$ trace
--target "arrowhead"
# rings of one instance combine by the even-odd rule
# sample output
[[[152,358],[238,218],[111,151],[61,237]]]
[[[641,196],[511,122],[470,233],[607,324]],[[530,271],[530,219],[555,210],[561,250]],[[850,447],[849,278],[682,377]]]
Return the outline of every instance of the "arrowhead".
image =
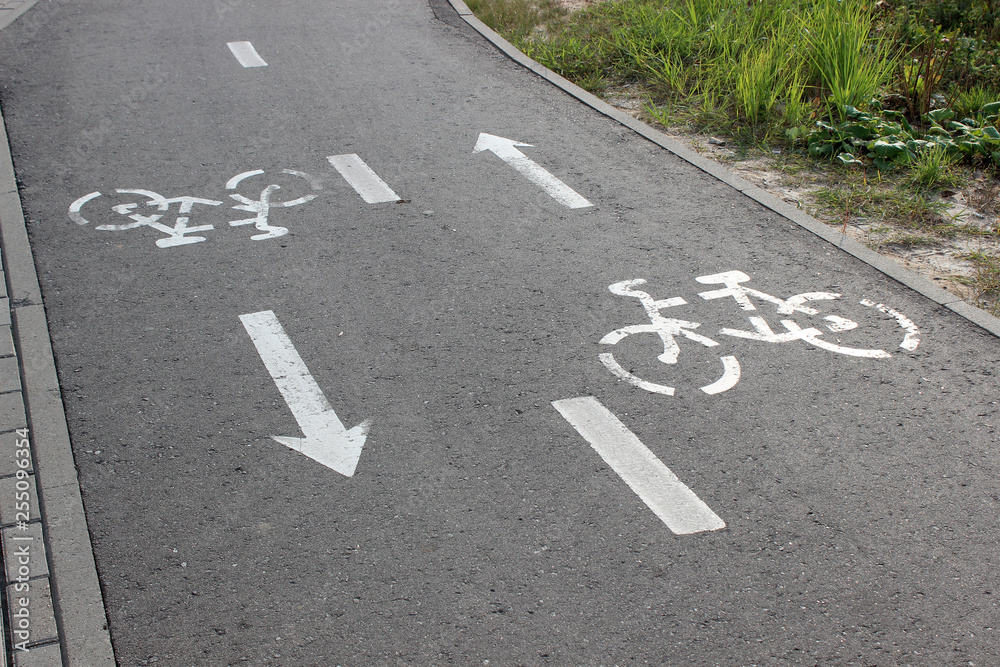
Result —
[[[309,421],[314,422],[303,427],[304,438],[271,436],[278,442],[297,451],[347,477],[352,477],[358,463],[370,426],[370,419],[349,430],[345,430],[336,415],[331,411]]]
[[[522,155],[515,147],[533,147],[533,145],[481,132],[473,153],[481,152],[487,150],[491,151],[499,155],[504,153]]]

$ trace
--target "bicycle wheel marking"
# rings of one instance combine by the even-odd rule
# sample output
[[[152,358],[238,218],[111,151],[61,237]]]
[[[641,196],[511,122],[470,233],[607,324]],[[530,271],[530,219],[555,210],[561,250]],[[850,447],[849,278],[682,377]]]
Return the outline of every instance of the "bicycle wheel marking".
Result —
[[[792,319],[779,319],[784,330],[775,331],[765,318],[755,315],[746,316],[751,329],[720,328],[720,335],[760,342],[779,344],[801,341],[820,349],[855,358],[888,359],[892,356],[887,350],[851,346],[842,342],[842,335],[855,331],[860,333],[859,323],[839,315],[824,315],[810,302],[840,302],[842,295],[838,293],[813,291],[797,294],[783,299],[746,286],[749,276],[741,271],[729,271],[695,278],[700,284],[722,284],[721,289],[698,292],[705,301],[732,298],[742,311],[758,311],[754,300],[773,304],[776,315],[817,317],[816,326],[803,326]],[[633,279],[611,284],[608,289],[614,294],[638,299],[650,320],[648,324],[628,325],[611,331],[600,340],[600,344],[614,346],[631,334],[654,333],[660,338],[664,350],[656,359],[667,365],[677,364],[680,353],[679,337],[710,347],[719,346],[718,342],[694,332],[702,323],[663,316],[661,311],[689,304],[683,297],[656,300],[648,293],[634,288],[646,283],[646,279]],[[603,352],[598,355],[604,366],[616,376],[645,391],[671,396],[676,392],[674,387],[642,379],[624,368],[611,352]],[[903,314],[883,304],[865,299],[859,302],[862,306],[875,309],[894,318],[905,334],[899,348],[912,352],[920,345],[919,328]],[[709,395],[720,394],[736,386],[742,376],[742,369],[736,356],[721,356],[723,375],[713,383],[700,387],[701,391]],[[836,341],[824,339],[824,329],[838,336]]]
[[[603,353],[598,356],[602,362],[613,374],[639,388],[653,393],[657,393],[672,397],[676,391],[673,387],[658,384],[646,381],[639,378],[623,368],[614,358],[613,354],[609,353]]]
[[[69,208],[69,216],[75,223],[82,226],[89,224],[89,221],[84,218],[81,212],[83,205],[96,198],[102,196],[99,191],[90,193],[81,197],[72,203]]]
[[[713,395],[724,392],[734,387],[738,382],[741,376],[741,367],[736,357],[732,356],[720,357],[723,363],[724,369],[724,373],[722,377],[714,383],[700,388],[705,393],[709,395]]]
[[[317,196],[314,192],[292,200],[281,202],[275,202],[270,199],[280,186],[276,184],[270,184],[263,188],[257,200],[252,200],[240,194],[229,194],[230,198],[241,203],[231,208],[238,210],[254,213],[255,217],[238,220],[229,221],[229,225],[235,227],[254,223],[256,229],[265,233],[251,236],[251,240],[261,240],[283,236],[289,233],[288,228],[269,225],[270,209],[297,206],[313,200]],[[253,170],[236,175],[227,182],[226,189],[233,190],[245,179],[264,174],[264,170]],[[319,183],[306,173],[294,170],[284,169],[282,173],[299,177],[307,180],[313,190],[320,190]]]
[[[865,306],[874,308],[895,318],[903,330],[907,332],[902,343],[898,346],[909,351],[914,351],[920,344],[919,329],[913,322],[900,312],[888,307],[883,304],[878,304],[868,299],[864,299],[859,302]]]

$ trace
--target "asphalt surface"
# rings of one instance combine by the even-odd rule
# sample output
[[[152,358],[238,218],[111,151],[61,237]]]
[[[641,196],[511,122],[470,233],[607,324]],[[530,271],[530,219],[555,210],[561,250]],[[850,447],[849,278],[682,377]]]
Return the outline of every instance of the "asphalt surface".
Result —
[[[497,51],[440,2],[138,2],[41,2],[0,34],[0,97],[38,273],[115,654],[120,665],[631,664],[682,665],[988,665],[1000,662],[997,636],[999,339],[535,76]],[[346,428],[372,420],[357,470],[348,478],[271,439],[301,436],[300,426],[239,316],[271,310]],[[718,530],[675,535],[551,404],[594,396],[727,525]],[[677,364],[661,363],[664,341],[648,332],[600,344],[610,331],[651,322],[638,299],[610,292],[612,284],[639,279],[654,300],[683,298],[660,311],[719,345],[712,347],[677,332]],[[142,225],[126,230],[132,215],[156,215],[149,196],[116,188],[220,203],[191,203],[189,226],[208,226],[199,242],[160,248],[170,234]],[[734,335],[761,316],[776,334],[816,326],[828,311],[861,325],[821,337],[842,347],[883,350],[890,358],[848,357],[799,339],[773,343]],[[733,299],[700,296],[722,287],[695,279],[734,270],[748,275],[747,286],[779,298],[829,291],[844,298],[803,302],[825,310],[815,317],[758,299],[755,314]],[[518,150],[593,205],[570,209],[493,152],[473,152],[482,132],[524,143]],[[357,153],[402,201],[368,204],[326,158]],[[272,183],[272,201],[314,200],[268,212],[289,234],[258,240],[233,194],[259,201]],[[615,376],[599,358],[610,351],[624,370],[675,394],[649,392]],[[226,43],[250,40],[267,67],[243,68]],[[700,390],[723,378],[724,357],[739,361],[739,382],[717,394]],[[160,223],[173,226],[182,202],[174,202]]]

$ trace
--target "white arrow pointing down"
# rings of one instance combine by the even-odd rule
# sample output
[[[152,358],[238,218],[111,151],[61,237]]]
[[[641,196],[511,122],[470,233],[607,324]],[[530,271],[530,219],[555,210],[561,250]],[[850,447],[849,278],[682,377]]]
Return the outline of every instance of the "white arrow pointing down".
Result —
[[[239,316],[279,390],[291,410],[305,438],[271,436],[277,441],[348,477],[353,476],[367,436],[370,419],[347,431],[332,406],[310,373],[273,311],[264,311]]]
[[[542,167],[524,155],[517,147],[532,147],[532,145],[481,132],[473,153],[485,151],[490,151],[499,157],[528,179],[540,187],[560,203],[570,208],[583,208],[593,206],[590,202]]]

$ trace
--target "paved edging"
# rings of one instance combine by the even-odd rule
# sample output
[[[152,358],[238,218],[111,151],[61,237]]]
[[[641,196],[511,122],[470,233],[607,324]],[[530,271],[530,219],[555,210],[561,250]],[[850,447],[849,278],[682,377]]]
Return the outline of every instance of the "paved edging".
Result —
[[[995,335],[1000,337],[1000,320],[881,255],[798,209],[734,174],[718,163],[704,157],[633,117],[615,108],[528,57],[477,18],[462,0],[447,0],[459,16],[488,41],[513,60],[600,113],[613,119],[680,158],[739,191],[764,206],[841,249],[850,255]]]
[[[115,664],[105,610],[83,506],[41,295],[22,212],[4,121],[0,115],[0,238],[12,317],[14,344],[20,366],[25,418],[29,430],[43,541],[47,558],[47,571],[61,663],[65,665],[92,667]],[[56,644],[50,644],[41,649],[14,654],[16,664],[54,664]]]
[[[34,5],[38,0],[0,0],[0,29],[8,25]]]

